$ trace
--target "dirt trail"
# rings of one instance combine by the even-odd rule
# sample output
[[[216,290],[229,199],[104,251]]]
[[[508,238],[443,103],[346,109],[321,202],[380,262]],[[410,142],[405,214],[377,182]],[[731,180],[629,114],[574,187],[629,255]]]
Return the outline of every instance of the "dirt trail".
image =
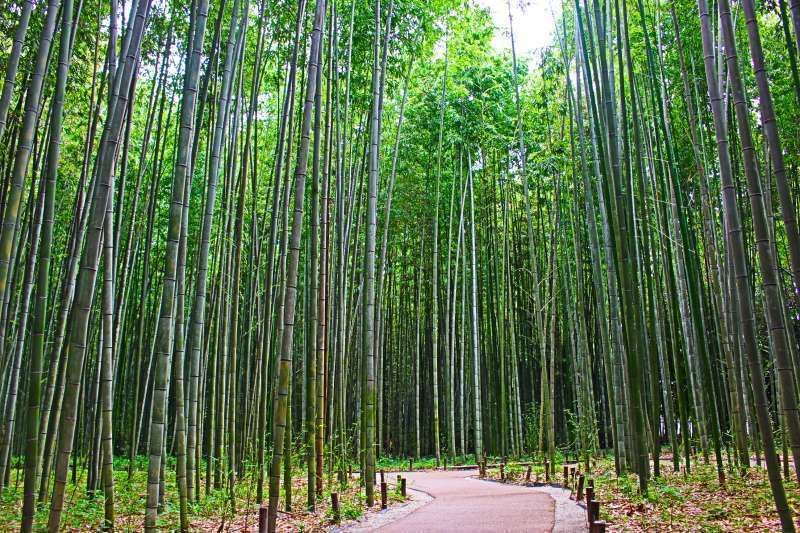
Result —
[[[556,502],[548,493],[525,487],[482,481],[474,478],[478,471],[438,471],[434,472],[414,472],[406,473],[408,488],[426,493],[433,498],[428,503],[393,521],[386,523],[379,519],[378,523],[372,523],[370,529],[379,529],[380,533],[441,532],[553,532],[556,512]]]

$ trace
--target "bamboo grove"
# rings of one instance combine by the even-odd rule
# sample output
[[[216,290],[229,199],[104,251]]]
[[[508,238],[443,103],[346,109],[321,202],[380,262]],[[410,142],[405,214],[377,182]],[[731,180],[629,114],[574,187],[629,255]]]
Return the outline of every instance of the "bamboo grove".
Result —
[[[612,453],[618,474],[635,473],[642,493],[664,467],[690,470],[696,461],[715,463],[720,483],[751,468],[766,468],[783,530],[794,531],[784,480],[800,480],[800,413],[798,409],[800,236],[796,219],[800,138],[800,2],[777,0],[583,0],[526,7],[553,21],[552,45],[529,55],[516,53],[518,3],[496,3],[507,12],[507,26],[495,29],[486,7],[453,0],[190,0],[8,0],[0,11],[3,88],[0,98],[0,391],[0,489],[21,484],[21,528],[58,530],[75,489],[104,501],[103,529],[114,529],[118,481],[144,468],[148,476],[141,528],[155,531],[166,503],[179,506],[181,530],[189,530],[193,504],[220,493],[236,514],[235,487],[254,485],[256,502],[269,502],[269,529],[275,530],[279,508],[308,507],[359,469],[368,507],[374,503],[376,461],[381,456],[464,461],[532,455],[555,465],[557,453],[576,453],[587,469],[601,453]],[[293,458],[307,473],[307,502],[293,502]],[[510,51],[491,45],[496,32],[508,34]]]

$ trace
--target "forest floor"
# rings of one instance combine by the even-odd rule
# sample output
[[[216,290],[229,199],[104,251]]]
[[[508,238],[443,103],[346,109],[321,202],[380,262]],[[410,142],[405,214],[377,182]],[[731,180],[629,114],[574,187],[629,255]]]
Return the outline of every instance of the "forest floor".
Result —
[[[671,456],[661,456],[661,477],[650,480],[649,492],[645,497],[639,493],[637,476],[631,475],[616,477],[613,458],[607,458],[595,463],[591,476],[594,480],[596,499],[600,504],[600,518],[607,523],[607,531],[645,532],[700,532],[757,532],[780,531],[780,522],[775,509],[765,469],[755,466],[742,475],[726,467],[726,483],[721,487],[718,481],[716,466],[712,463],[705,464],[700,457],[694,458],[690,474],[673,471]],[[785,479],[785,485],[788,499],[800,527],[800,487],[793,479]],[[509,463],[504,467],[507,484],[526,484],[525,477],[527,467]],[[532,466],[532,483],[544,479],[543,467]],[[487,479],[500,480],[500,468],[487,469]],[[563,483],[562,471],[557,468],[553,483]]]
[[[330,507],[330,489],[339,492],[342,531],[362,531],[380,526],[385,532],[429,530],[458,528],[460,523],[498,525],[501,530],[551,531],[570,531],[560,513],[570,492],[557,486],[563,481],[559,462],[553,484],[523,489],[527,464],[509,462],[505,467],[505,484],[489,482],[500,480],[499,467],[489,468],[485,480],[477,480],[477,471],[468,469],[469,458],[459,458],[445,471],[435,469],[435,459],[414,460],[414,471],[402,473],[408,479],[409,503],[394,488],[395,472],[407,471],[408,461],[383,458],[376,465],[387,472],[389,511],[380,511],[379,496],[374,508],[366,509],[362,489],[354,478],[343,491],[335,480],[326,483],[326,489],[313,512],[305,511],[306,493],[305,471],[298,461],[293,476],[291,512],[285,512],[285,497],[282,493],[279,531],[327,532],[336,526]],[[615,477],[613,459],[606,458],[596,462],[592,471],[601,518],[607,522],[609,531],[776,531],[780,529],[765,471],[755,466],[742,476],[726,467],[725,487],[719,487],[715,466],[695,457],[690,475],[674,471],[669,456],[662,456],[660,477],[651,480],[648,496],[639,495],[637,478],[633,475]],[[245,472],[239,479],[235,493],[236,511],[231,509],[229,492],[223,488],[201,491],[200,500],[189,504],[191,528],[197,531],[256,531],[257,527],[256,483],[253,473]],[[130,479],[127,473],[128,461],[119,459],[115,462],[116,530],[121,531],[140,531],[143,524],[147,484],[146,459],[140,456]],[[86,493],[86,470],[79,466],[76,470],[77,485],[69,482],[62,525],[64,531],[97,530],[103,519],[103,494],[99,492],[93,496]],[[14,467],[11,472],[10,483],[0,498],[0,531],[19,530],[22,501],[22,470]],[[164,531],[175,530],[179,524],[178,500],[173,496],[166,500],[159,516],[159,524]],[[788,478],[785,485],[789,502],[797,517],[800,510],[800,485]],[[166,494],[177,495],[173,463],[167,466]],[[531,484],[545,479],[541,463],[532,462]],[[41,505],[35,518],[38,525],[46,524],[49,506]]]
[[[285,491],[281,491],[281,506],[278,518],[278,532],[318,532],[327,531],[336,525],[330,505],[330,490],[339,493],[341,521],[346,523],[380,511],[380,497],[372,509],[365,508],[363,491],[355,479],[344,489],[334,480],[326,483],[324,494],[318,498],[315,512],[306,511],[307,488],[305,469],[298,463],[294,468],[292,488],[292,510],[288,513],[285,508]],[[210,489],[207,494],[203,485],[200,498],[188,506],[191,531],[216,531],[237,532],[258,531],[258,503],[256,499],[256,479],[252,472],[244,472],[238,480],[235,492],[235,512],[231,507],[231,499],[223,481],[222,488]],[[128,476],[128,460],[115,458],[115,505],[116,511],[115,530],[127,532],[141,531],[143,527],[147,485],[147,462],[145,457],[138,457],[132,477]],[[86,470],[80,466],[75,470],[77,483],[68,482],[62,526],[62,532],[98,531],[104,517],[103,494],[98,490],[94,496],[86,493]],[[12,468],[10,475],[10,483],[0,497],[0,531],[18,531],[20,526],[23,492],[23,472],[21,468]],[[173,496],[166,500],[159,514],[159,528],[163,531],[179,530],[179,501]],[[171,457],[166,469],[166,494],[176,495],[174,461]],[[41,504],[34,522],[41,527],[47,523],[49,505]],[[404,501],[403,497],[394,490],[389,490],[388,497],[390,508]]]

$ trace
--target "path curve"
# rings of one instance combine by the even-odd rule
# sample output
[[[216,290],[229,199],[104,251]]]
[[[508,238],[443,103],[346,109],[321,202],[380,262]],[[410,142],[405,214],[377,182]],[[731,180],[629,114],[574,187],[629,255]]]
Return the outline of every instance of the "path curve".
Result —
[[[436,532],[549,532],[553,531],[555,516],[555,500],[546,493],[522,486],[484,481],[475,478],[477,470],[458,471],[410,472],[405,474],[408,488],[427,493],[434,499],[401,518],[378,528],[381,533]]]

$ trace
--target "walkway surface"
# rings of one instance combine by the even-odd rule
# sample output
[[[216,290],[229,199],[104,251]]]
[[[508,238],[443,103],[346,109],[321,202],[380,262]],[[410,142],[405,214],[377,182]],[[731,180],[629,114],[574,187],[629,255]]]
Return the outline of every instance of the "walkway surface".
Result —
[[[555,501],[549,494],[525,487],[475,479],[477,471],[463,471],[411,472],[405,474],[408,488],[426,493],[432,497],[431,501],[408,514],[379,528],[380,533],[441,532],[553,532],[555,517]]]

